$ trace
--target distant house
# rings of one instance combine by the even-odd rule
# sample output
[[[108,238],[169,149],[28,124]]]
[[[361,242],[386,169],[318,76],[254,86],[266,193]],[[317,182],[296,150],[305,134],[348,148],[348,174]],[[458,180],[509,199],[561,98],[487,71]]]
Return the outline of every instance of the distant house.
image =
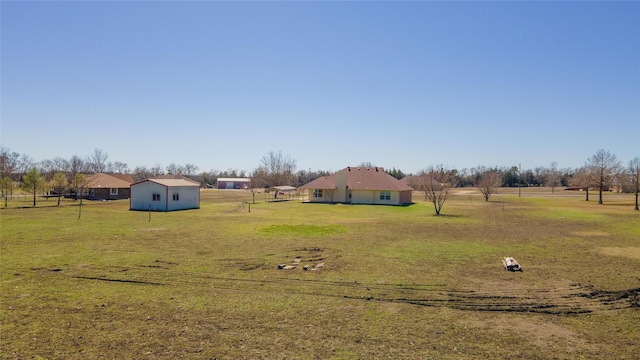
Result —
[[[94,200],[109,200],[128,199],[130,196],[130,189],[133,179],[131,175],[125,174],[114,174],[98,173],[96,174],[92,174],[87,177],[87,198]]]
[[[415,190],[419,190],[423,191],[424,190],[420,176],[413,175],[405,176],[405,177],[399,180],[408,185],[413,189]]]
[[[216,189],[248,189],[251,184],[251,179],[247,178],[217,178],[217,184]]]
[[[184,179],[148,179],[131,185],[130,210],[139,210],[168,211],[191,209],[198,209],[200,206],[200,192],[199,183]]]
[[[402,205],[412,203],[412,187],[384,172],[382,167],[348,167],[329,176],[317,178],[299,188],[308,190],[309,202],[341,203],[354,204],[369,204]]]

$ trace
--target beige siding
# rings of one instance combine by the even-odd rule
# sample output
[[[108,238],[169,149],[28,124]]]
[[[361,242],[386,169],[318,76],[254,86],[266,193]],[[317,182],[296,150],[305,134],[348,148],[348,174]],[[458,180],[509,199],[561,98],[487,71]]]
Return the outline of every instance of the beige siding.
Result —
[[[313,189],[308,189],[308,196],[309,202],[333,202],[333,190],[323,189],[322,190],[322,197],[314,197],[313,194]]]
[[[342,171],[335,174],[335,184],[336,188],[334,194],[333,201],[338,202],[345,203],[349,202],[348,196],[347,181],[347,171]]]
[[[373,199],[374,193],[373,191],[365,190],[353,190],[352,192],[352,196],[351,203],[356,204],[373,204]]]

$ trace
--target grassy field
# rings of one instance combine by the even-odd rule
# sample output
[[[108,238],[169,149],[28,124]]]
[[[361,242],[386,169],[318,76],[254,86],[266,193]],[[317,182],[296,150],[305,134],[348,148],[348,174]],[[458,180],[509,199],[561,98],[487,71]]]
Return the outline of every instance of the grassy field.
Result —
[[[490,359],[509,356],[527,359],[637,359],[640,340],[640,213],[633,210],[633,196],[606,194],[604,205],[597,205],[597,193],[586,203],[583,194],[545,189],[523,189],[521,198],[515,189],[501,189],[487,204],[474,189],[459,189],[445,204],[442,217],[433,216],[433,208],[415,193],[413,205],[404,207],[310,204],[293,201],[268,203],[244,204],[252,195],[242,191],[203,190],[201,209],[167,213],[129,212],[129,201],[85,202],[78,220],[78,203],[67,200],[58,208],[54,199],[40,201],[34,209],[28,199],[9,202],[9,208],[1,210],[0,356],[4,359],[391,359]],[[505,256],[514,256],[525,269],[520,273],[505,272],[500,261]],[[296,265],[295,269],[279,270],[278,265]]]

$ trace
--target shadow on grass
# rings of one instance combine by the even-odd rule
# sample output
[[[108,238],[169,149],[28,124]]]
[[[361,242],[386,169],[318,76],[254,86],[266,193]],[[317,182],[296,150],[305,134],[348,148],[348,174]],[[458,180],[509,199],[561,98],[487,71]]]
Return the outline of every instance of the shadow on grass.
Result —
[[[398,204],[378,204],[356,203],[351,203],[329,202],[316,202],[304,201],[301,203],[305,204],[326,205],[336,205],[357,206],[382,206],[403,207],[409,207],[413,205],[417,204],[413,202],[404,204],[396,205]]]
[[[442,213],[438,215],[434,214],[433,215],[434,217],[438,217],[446,219],[448,218],[452,218],[456,219],[459,218],[463,218],[467,217],[467,216],[456,214],[444,214]]]

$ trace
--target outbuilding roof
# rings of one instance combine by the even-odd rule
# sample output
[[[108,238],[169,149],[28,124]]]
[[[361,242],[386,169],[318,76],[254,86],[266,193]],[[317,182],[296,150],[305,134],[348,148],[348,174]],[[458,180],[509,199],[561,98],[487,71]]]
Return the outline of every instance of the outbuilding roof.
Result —
[[[218,178],[217,181],[232,182],[249,182],[252,180],[249,178]]]
[[[269,190],[273,189],[279,191],[292,191],[296,190],[296,188],[292,186],[274,186],[270,188],[269,189]]]
[[[199,183],[194,182],[194,181],[183,179],[147,179],[136,183],[131,185],[136,185],[147,181],[152,182],[168,187],[175,187],[179,186],[200,187]]]

